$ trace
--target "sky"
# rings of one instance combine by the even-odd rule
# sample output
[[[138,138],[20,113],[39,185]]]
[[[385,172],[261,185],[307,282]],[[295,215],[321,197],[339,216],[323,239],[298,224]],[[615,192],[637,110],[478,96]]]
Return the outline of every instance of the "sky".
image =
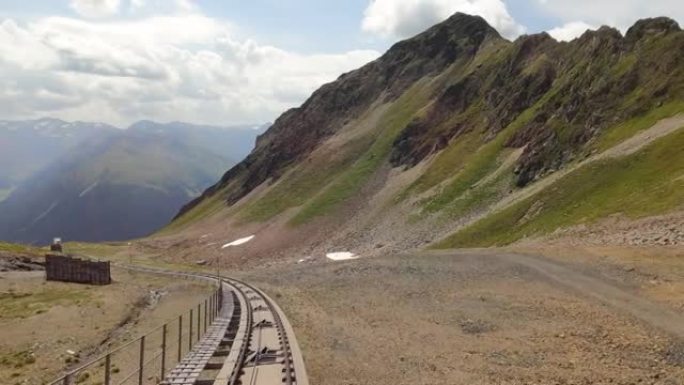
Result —
[[[521,35],[546,31],[559,40],[572,40],[587,30],[609,25],[625,32],[637,19],[664,15],[684,23],[684,0],[250,0],[0,0],[0,119],[30,119],[48,116],[66,120],[97,121],[124,127],[138,120],[175,121],[218,125],[255,124],[273,121],[285,110],[300,105],[318,87],[378,57],[397,41],[410,37],[458,12],[481,15],[505,37],[512,40]]]

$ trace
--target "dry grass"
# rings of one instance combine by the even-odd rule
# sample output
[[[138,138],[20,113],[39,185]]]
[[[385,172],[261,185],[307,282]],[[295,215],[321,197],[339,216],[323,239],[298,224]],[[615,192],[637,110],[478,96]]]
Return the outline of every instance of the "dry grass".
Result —
[[[0,273],[0,313],[0,378],[12,380],[2,384],[42,384],[57,377],[65,367],[87,361],[90,354],[97,354],[108,345],[116,346],[160,325],[204,299],[211,290],[210,286],[196,282],[123,271],[114,268],[112,285],[98,287],[56,282],[45,282],[42,272],[16,272]],[[165,293],[156,305],[148,306],[147,299],[152,291]],[[82,385],[96,384],[103,379],[93,377],[82,381]],[[119,362],[119,370],[123,372],[127,364],[125,360]],[[80,358],[68,354],[67,349],[79,353]]]

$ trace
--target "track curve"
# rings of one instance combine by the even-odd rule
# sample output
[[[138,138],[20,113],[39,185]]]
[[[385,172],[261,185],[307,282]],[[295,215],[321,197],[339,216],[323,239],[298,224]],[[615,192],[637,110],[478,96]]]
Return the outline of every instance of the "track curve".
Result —
[[[225,308],[230,308],[230,314],[223,314],[224,319],[218,321],[227,324],[221,343],[213,353],[213,357],[225,357],[220,366],[215,363],[205,365],[202,370],[205,374],[198,373],[197,377],[183,382],[173,377],[174,370],[162,384],[195,385],[274,385],[278,384],[297,385],[309,385],[302,355],[292,328],[283,312],[272,299],[259,289],[245,282],[232,278],[220,277],[223,290],[222,300]],[[192,273],[126,265],[117,265],[126,269],[160,274],[219,281],[217,276],[208,274]]]

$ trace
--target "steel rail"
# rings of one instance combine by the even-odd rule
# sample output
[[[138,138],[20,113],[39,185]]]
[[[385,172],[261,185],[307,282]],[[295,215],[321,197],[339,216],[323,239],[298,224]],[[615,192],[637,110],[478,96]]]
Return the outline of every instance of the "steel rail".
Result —
[[[275,324],[280,336],[280,343],[284,358],[283,359],[283,364],[286,376],[285,379],[285,384],[290,385],[296,380],[296,374],[291,361],[291,354],[292,354],[287,333],[279,313],[275,308],[271,300],[260,290],[251,285],[239,280],[232,278],[223,278],[224,281],[232,281],[241,285],[249,289],[263,299],[273,317]],[[244,360],[239,363],[243,368],[245,364]],[[236,372],[240,372],[242,370],[236,370]],[[244,294],[244,291],[240,291]],[[249,306],[251,312],[251,306]],[[252,336],[250,335],[250,341]],[[230,384],[233,385],[232,381]]]
[[[254,337],[255,330],[262,330],[254,327],[254,308],[247,291],[252,292],[263,301],[272,317],[279,336],[280,351],[282,355],[282,363],[284,376],[283,383],[289,385],[297,384],[297,375],[287,329],[284,323],[279,310],[268,296],[257,288],[243,281],[233,278],[204,273],[188,273],[150,267],[143,267],[115,264],[115,266],[129,270],[158,274],[168,275],[221,282],[230,286],[237,295],[241,297],[245,304],[243,311],[245,312],[245,327],[243,333],[239,336],[235,336],[234,341],[241,341],[240,349],[227,385],[236,385],[241,383],[241,377],[247,364],[246,360]],[[139,341],[139,338],[126,343],[79,367],[68,372],[58,380],[49,384],[54,385],[61,383],[67,377],[77,373],[112,355],[121,351]],[[254,365],[251,375],[250,384],[257,379],[261,346],[257,346]],[[163,325],[149,331],[146,335],[162,329]],[[156,355],[153,359],[159,358]],[[134,375],[137,371],[130,374]],[[223,289],[219,288],[219,292]]]
[[[243,369],[252,334],[253,326],[253,311],[249,299],[243,290],[228,279],[224,278],[220,278],[226,283],[236,289],[237,293],[243,297],[246,305],[246,329],[242,339],[242,344],[235,368],[233,370],[229,381],[229,385],[233,385],[237,384],[240,378],[240,374]]]

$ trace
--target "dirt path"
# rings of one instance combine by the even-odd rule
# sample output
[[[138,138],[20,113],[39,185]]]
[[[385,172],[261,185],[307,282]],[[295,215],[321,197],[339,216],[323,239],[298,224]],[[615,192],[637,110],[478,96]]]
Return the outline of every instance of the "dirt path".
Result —
[[[591,298],[632,316],[652,326],[684,340],[684,314],[673,311],[662,304],[657,303],[610,282],[605,277],[593,276],[577,270],[570,266],[541,257],[509,253],[497,253],[485,252],[486,256],[516,263],[535,270],[550,279],[587,297]],[[450,255],[457,258],[466,252],[437,252],[443,255]]]
[[[629,155],[634,153],[657,140],[680,129],[684,129],[684,114],[679,114],[672,117],[664,119],[660,121],[651,127],[643,131],[607,150],[560,170],[506,197],[493,206],[486,212],[474,219],[471,223],[483,217],[504,209],[533,195],[543,190],[565,176],[591,163],[610,158],[615,158]]]

